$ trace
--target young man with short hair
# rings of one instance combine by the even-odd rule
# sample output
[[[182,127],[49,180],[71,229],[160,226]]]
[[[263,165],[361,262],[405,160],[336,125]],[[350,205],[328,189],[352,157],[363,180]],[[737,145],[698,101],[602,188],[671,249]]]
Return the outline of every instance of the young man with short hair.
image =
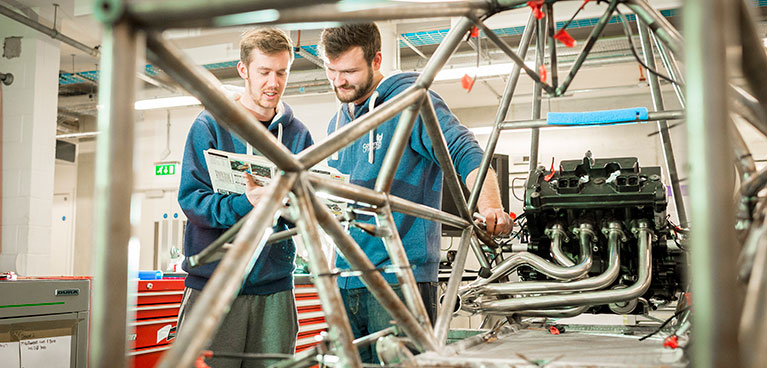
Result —
[[[380,71],[382,58],[380,34],[376,24],[351,24],[323,30],[319,47],[325,60],[326,73],[341,104],[339,111],[332,119],[327,130],[330,134],[410,87],[418,77],[418,73],[398,73],[384,77]],[[395,175],[391,190],[392,195],[436,208],[441,206],[442,176],[431,141],[419,116],[416,122]],[[438,223],[394,212],[394,219],[411,265],[415,266],[413,272],[430,318],[434,322],[437,305],[437,278],[441,232]],[[328,164],[349,175],[351,183],[373,188],[398,120],[398,115],[378,127],[369,134],[339,151],[337,159],[329,159]],[[472,133],[462,126],[441,98],[435,92],[430,92],[437,116],[456,170],[467,186],[472,187],[476,177],[483,153]],[[357,277],[339,277],[338,282],[355,337],[361,337],[387,327],[391,319]],[[488,231],[494,235],[510,233],[512,226],[511,219],[503,210],[494,171],[490,171],[482,189],[477,208],[486,219]],[[381,241],[352,226],[349,231],[375,266],[379,267],[392,264]],[[364,362],[375,361],[375,348],[371,346],[360,351]],[[351,267],[342,257],[337,257],[336,268],[347,269]],[[391,284],[397,284],[396,275],[386,272],[383,276]],[[375,223],[374,217],[361,215],[358,221]]]
[[[240,353],[278,353],[293,354],[298,328],[293,286],[295,244],[290,239],[266,245],[243,284],[227,315],[217,331],[209,347],[212,351]],[[244,194],[220,194],[213,191],[203,151],[211,148],[236,153],[254,153],[253,148],[242,139],[219,125],[209,111],[205,110],[198,115],[189,131],[184,154],[178,200],[188,219],[184,241],[185,256],[190,256],[200,252],[250,211],[265,191],[250,178]],[[291,107],[281,101],[293,56],[292,42],[282,30],[267,28],[253,30],[243,34],[240,41],[241,59],[237,65],[238,74],[245,80],[245,88],[238,101],[292,152],[297,153],[314,143],[312,137],[303,123],[293,116]],[[189,273],[185,281],[186,288],[179,321],[179,326],[211,276],[218,263],[192,268],[185,261],[182,268]],[[263,367],[274,361],[213,358],[208,361],[212,367]],[[287,229],[287,224],[281,219],[274,228],[275,233]]]

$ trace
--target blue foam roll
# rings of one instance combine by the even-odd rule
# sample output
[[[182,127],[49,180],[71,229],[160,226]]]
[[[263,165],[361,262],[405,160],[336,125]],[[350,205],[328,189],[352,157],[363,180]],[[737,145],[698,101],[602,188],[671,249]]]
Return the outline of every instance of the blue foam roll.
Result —
[[[139,280],[155,280],[162,279],[163,276],[163,272],[159,270],[151,270],[149,271],[138,271],[138,276]]]
[[[606,125],[640,121],[648,119],[648,112],[647,108],[641,107],[624,109],[597,111],[572,113],[552,112],[547,113],[547,124],[552,125]]]

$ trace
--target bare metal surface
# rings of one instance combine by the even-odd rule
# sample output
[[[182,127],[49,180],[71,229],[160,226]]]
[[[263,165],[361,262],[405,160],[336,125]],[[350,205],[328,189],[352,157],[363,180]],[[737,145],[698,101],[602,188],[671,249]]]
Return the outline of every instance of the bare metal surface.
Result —
[[[314,283],[320,298],[325,318],[328,323],[328,333],[331,345],[339,359],[338,363],[342,366],[355,367],[362,366],[359,353],[353,342],[354,336],[348,321],[342,298],[335,277],[331,275],[331,271],[322,249],[322,241],[318,229],[318,221],[314,211],[321,210],[319,217],[326,218],[330,216],[323,205],[319,205],[307,182],[303,178],[296,183],[293,191],[297,200],[296,206],[292,208],[294,214],[298,219],[297,224],[301,232],[303,242],[309,255],[309,260]]]
[[[741,193],[746,196],[754,196],[767,185],[767,167],[763,167],[762,169],[754,173],[754,171],[742,184],[741,189]]]
[[[755,128],[763,135],[767,138],[767,113],[762,107],[759,101],[752,95],[741,88],[731,84],[730,88],[734,97],[734,101],[735,105],[733,109],[737,114],[741,116],[750,124]]]
[[[313,200],[314,210],[320,224],[334,241],[337,248],[350,265],[358,270],[367,270],[360,277],[384,309],[395,319],[399,322],[398,324],[420,349],[438,351],[438,345],[434,339],[430,330],[425,330],[414,316],[405,306],[382,276],[378,271],[371,272],[375,267],[361,249],[333,217],[324,206],[317,201]]]
[[[496,115],[496,119],[486,147],[484,152],[495,152],[503,121],[505,120],[511,105],[511,101],[519,79],[521,68],[518,64],[514,64],[511,71],[498,109]],[[484,155],[468,203],[469,211],[472,212],[476,206],[479,198],[479,193],[486,176],[491,163],[492,155]],[[531,12],[524,32],[517,48],[517,53],[521,58],[525,59],[535,29],[536,21],[535,17]]]
[[[309,180],[316,189],[336,196],[350,199],[359,203],[380,207],[390,203],[393,211],[402,213],[417,217],[440,222],[455,227],[464,228],[471,225],[465,220],[456,216],[433,208],[425,205],[416,203],[394,196],[389,196],[371,189],[349,184],[335,182],[320,179],[316,177],[310,177]]]
[[[449,280],[445,290],[447,290],[442,302],[439,307],[437,319],[435,323],[435,335],[438,342],[443,347],[447,338],[449,328],[458,294],[458,286],[462,279],[471,238],[472,232],[472,228],[465,228],[462,233]]]
[[[626,5],[644,22],[645,22],[667,47],[678,57],[684,56],[684,48],[682,36],[668,21],[659,11],[653,8],[644,0],[626,0]]]
[[[311,167],[325,159],[337,151],[345,147],[369,132],[372,129],[382,124],[392,117],[398,114],[405,108],[422,99],[426,92],[425,89],[414,86],[412,86],[376,108],[374,113],[369,112],[334,132],[321,141],[297,154],[297,159],[307,167]]]
[[[744,342],[741,351],[744,367],[762,367],[767,366],[767,349],[762,348],[767,346],[767,317],[765,313],[765,305],[767,305],[767,233],[764,229],[764,223],[758,233],[759,237],[755,240],[758,244],[749,281],[742,317],[740,323],[740,341]]]
[[[557,94],[560,95],[564,94],[567,90],[570,84],[585,60],[596,41],[603,30],[608,23],[619,2],[618,0],[612,0],[606,11],[599,19],[589,36],[582,50],[565,78],[562,82],[561,85],[556,87]]]
[[[109,91],[98,96],[101,107],[98,118],[98,128],[102,133],[97,143],[94,206],[94,231],[93,245],[94,249],[94,282],[92,325],[89,339],[91,346],[90,363],[92,367],[126,367],[128,304],[129,243],[131,235],[131,225],[128,220],[131,214],[131,194],[133,190],[133,170],[134,126],[133,103],[135,96],[135,77],[138,39],[133,27],[124,21],[113,25],[105,32],[101,64],[104,75],[101,80],[101,91]]]
[[[683,89],[684,87],[684,77],[680,69],[677,61],[673,54],[670,53],[666,47],[658,38],[654,33],[650,33],[651,37],[655,46],[658,50],[660,56],[665,69],[667,71],[669,78],[670,78],[680,83],[679,84],[675,83],[672,84],[677,99],[682,109],[686,108],[686,100]]]
[[[638,267],[639,271],[635,283],[626,288],[594,291],[570,294],[559,294],[500,300],[495,301],[483,302],[480,307],[482,311],[494,313],[507,313],[517,311],[565,307],[585,305],[597,305],[632,300],[642,295],[649,289],[651,281],[651,245],[652,232],[643,221],[638,229],[634,230],[637,237],[638,257]]]
[[[535,292],[545,294],[566,291],[584,291],[601,289],[610,285],[617,279],[620,270],[619,249],[619,245],[621,240],[624,236],[621,230],[611,230],[608,235],[608,250],[609,256],[607,269],[600,275],[579,280],[566,282],[557,282],[535,281],[510,283],[492,284],[485,285],[477,290],[477,294],[488,295],[506,295]]]
[[[416,362],[422,367],[534,367],[538,366],[553,367],[687,367],[688,363],[682,349],[671,349],[663,348],[662,338],[652,338],[639,342],[639,336],[630,336],[611,334],[590,334],[579,332],[566,332],[560,335],[552,335],[545,329],[524,329],[517,332],[499,335],[497,339],[492,339],[458,351],[457,356],[442,356],[432,353],[427,353],[416,356]]]
[[[406,108],[400,115],[381,166],[380,173],[376,179],[374,186],[375,191],[389,193],[398,167],[403,154],[410,141],[410,137],[418,115],[418,111],[423,101],[419,100],[412,105]]]
[[[753,8],[754,4],[749,1],[737,0],[737,19],[739,24],[740,38],[740,42],[742,46],[741,63],[745,80],[753,94],[759,102],[762,110],[767,114],[767,67],[767,52],[764,47],[763,40],[763,31],[756,21],[757,17]],[[762,121],[762,131],[765,127],[767,121]]]
[[[454,201],[459,215],[468,221],[472,221],[461,185],[459,177],[456,171],[446,143],[444,135],[442,133],[431,98],[427,94],[427,101],[421,108],[421,114],[425,128],[431,140],[435,155],[442,170],[444,179],[447,189]]]
[[[561,224],[555,223],[549,230],[549,238],[555,238],[558,240],[555,242],[551,241],[551,254],[553,259],[557,262],[563,266],[568,267],[575,266],[575,262],[569,259],[569,258],[564,252],[562,248],[562,244],[568,241],[569,237],[567,236],[565,228]],[[552,235],[556,232],[556,236]]]
[[[306,22],[353,22],[376,21],[394,19],[428,18],[439,17],[457,17],[469,15],[478,15],[485,14],[490,4],[483,0],[473,0],[471,1],[445,2],[399,4],[392,2],[380,4],[370,3],[345,2],[344,4],[309,5],[304,7],[280,11],[278,16],[272,21],[255,22],[261,24],[299,23]],[[248,21],[237,24],[254,24]]]
[[[541,87],[549,93],[549,94],[554,95],[555,91],[553,87],[544,83],[538,73],[525,64],[524,60],[516,53],[513,50],[506,42],[497,35],[482,22],[478,20],[475,20],[475,24],[483,31],[486,36],[511,58],[513,62],[517,65],[537,84],[541,84]]]
[[[297,0],[252,2],[237,0],[225,0],[213,13],[204,11],[213,5],[201,0],[187,3],[174,1],[161,4],[141,3],[155,10],[169,5],[168,18],[183,19],[183,11],[190,11],[187,21],[216,26],[254,23],[252,19],[241,21],[226,16],[246,9],[278,8],[274,19],[263,22],[354,21],[431,17],[443,15],[463,16],[429,61],[426,69],[416,84],[375,110],[337,131],[325,140],[298,155],[292,155],[250,117],[244,115],[240,107],[222,99],[217,89],[221,86],[212,76],[201,71],[156,33],[149,32],[150,58],[180,82],[185,88],[198,94],[206,107],[224,124],[232,128],[288,173],[287,178],[304,174],[296,173],[321,161],[407,108],[424,101],[433,78],[453,53],[470,27],[472,18],[515,62],[520,57],[516,53],[478,20],[490,10],[524,6],[524,0],[500,0],[493,2],[478,0],[449,3],[417,4],[374,4],[366,3],[312,4]],[[722,134],[720,124],[726,123],[727,109],[725,94],[728,90],[722,81],[726,79],[725,64],[722,57],[725,43],[721,32],[733,34],[727,11],[720,11],[724,0],[702,0],[706,3],[690,11],[687,34],[693,35],[686,64],[690,81],[688,92],[691,109],[690,120],[696,120],[695,126],[690,128],[691,150],[706,170],[693,176],[698,184],[702,183],[715,189],[701,196],[698,221],[703,230],[697,236],[702,249],[693,263],[698,271],[716,269],[720,280],[696,274],[697,314],[706,328],[695,329],[700,366],[714,365],[724,361],[737,365],[737,359],[732,359],[734,325],[732,321],[734,299],[729,288],[731,259],[735,252],[725,247],[732,232],[730,212],[725,208],[731,201],[732,190],[728,186],[727,165],[731,165],[726,131]],[[320,248],[319,224],[332,236],[342,255],[355,260],[349,263],[363,272],[363,280],[396,321],[398,325],[420,349],[445,354],[445,366],[473,363],[459,359],[451,359],[454,348],[441,346],[450,318],[449,309],[440,315],[435,330],[426,329],[396,296],[379,272],[369,272],[374,266],[323,205],[314,198],[310,185],[336,195],[349,198],[376,212],[392,231],[390,210],[439,221],[466,229],[464,235],[471,233],[469,213],[474,206],[461,202],[462,218],[385,194],[397,165],[399,153],[393,152],[377,191],[350,185],[319,182],[304,176],[294,190],[299,209],[296,219],[305,242],[310,244],[310,258],[321,294],[330,327],[329,341],[342,366],[359,366],[359,358],[350,337],[349,326],[329,268]],[[557,316],[579,313],[587,306],[634,299],[646,292],[650,284],[651,232],[646,225],[637,230],[639,253],[639,275],[635,284],[624,289],[591,291],[590,288],[602,288],[605,282],[611,283],[619,267],[617,249],[619,233],[609,233],[610,265],[605,273],[596,277],[551,285],[553,290],[560,290],[560,294],[535,296],[500,300],[486,303],[482,307],[494,313],[505,314],[514,313]],[[167,358],[163,363],[189,367],[192,358],[209,336],[222,312],[226,307],[234,290],[230,283],[209,293],[209,302],[215,307],[214,316],[203,316],[201,311],[189,320],[203,327],[198,337],[180,339],[177,344],[188,350],[182,359]],[[659,13],[642,0],[626,0],[641,20],[646,21],[662,43],[672,51],[670,61],[683,51],[681,36]],[[582,364],[594,366],[654,366],[655,362],[643,363],[641,353],[632,346],[623,346],[616,342],[587,339],[589,345],[578,345],[577,334],[568,334],[564,345],[556,343],[546,345],[567,352],[571,344],[581,350],[595,351],[594,345],[623,350],[620,355],[633,355],[631,363],[612,362],[608,351],[597,360]],[[258,213],[258,225],[248,226],[248,232],[257,234],[247,249],[264,239],[273,207],[280,206],[279,193],[290,191],[291,184],[285,188],[273,189],[269,194],[275,197],[265,213]],[[582,264],[561,267],[542,259],[537,260],[526,255],[524,261],[554,273],[567,273],[566,281],[583,277],[570,274]],[[546,121],[506,122],[501,118],[496,120],[495,134],[504,129],[544,127]],[[130,87],[130,98],[107,87],[109,101],[122,108],[131,109],[133,87],[128,83],[120,88]],[[233,251],[229,251],[214,275],[233,272],[236,278],[249,267],[224,266]],[[762,126],[764,113],[758,100],[749,101],[749,117],[757,117],[755,126]],[[648,120],[665,120],[683,118],[685,113],[678,111],[651,112]],[[579,366],[586,353],[572,359],[554,356],[550,365]],[[508,356],[516,351],[506,347],[502,366],[534,364],[527,356],[518,362]],[[473,345],[480,350],[485,349],[483,356],[476,359],[490,359],[485,366],[494,366],[496,362],[489,344]],[[451,277],[451,285],[446,296],[446,305],[451,305],[458,286],[453,277],[462,273],[456,270]],[[614,0],[594,30],[596,37],[619,1]],[[114,331],[106,343],[125,345],[125,331]],[[462,253],[455,262],[464,262],[468,245],[476,242],[462,238]],[[138,2],[129,4],[126,13],[128,21],[137,21],[135,6]],[[559,93],[564,91],[580,65],[577,61]],[[518,62],[517,78],[522,67],[535,80],[539,75]],[[174,22],[153,21],[152,26],[172,27]],[[597,38],[591,37],[579,59],[585,59],[589,46]],[[418,293],[411,291],[406,293],[412,307]],[[712,341],[722,342],[722,352],[712,350]],[[513,87],[510,82],[504,97],[510,100]],[[389,239],[391,248],[402,248],[396,239]],[[754,314],[757,326],[764,322],[762,314]],[[698,154],[700,146],[714,148],[705,154]],[[114,227],[123,231],[128,227],[125,220]],[[243,253],[237,263],[253,261]],[[760,60],[762,55],[749,54],[749,61]],[[542,285],[532,283],[518,283],[533,289]],[[119,293],[125,290],[125,285],[111,285]],[[653,351],[657,358],[666,359],[669,355]],[[119,28],[119,24],[108,24],[108,32]],[[482,161],[488,161],[494,149],[489,149]],[[96,357],[105,352],[95,343]],[[119,268],[124,266],[122,257],[114,260]],[[110,117],[115,122],[124,122],[124,117]],[[505,270],[493,276],[497,279],[504,278]],[[538,84],[552,94],[552,86]],[[512,257],[504,265],[520,262]],[[668,364],[673,366],[681,360],[670,359]],[[524,33],[532,35],[534,28],[528,27]],[[402,260],[404,251],[392,257]],[[180,356],[172,350],[166,356]],[[542,24],[538,30],[545,35],[545,30]],[[236,247],[239,254],[247,247]],[[588,258],[584,250],[581,263]],[[527,340],[535,340],[536,336],[528,335]],[[417,111],[414,106],[411,112],[414,117]],[[702,125],[711,131],[700,131]],[[107,104],[106,109],[112,109],[116,106]],[[151,14],[158,19],[164,15]],[[581,247],[585,242],[581,233]],[[243,8],[225,8],[236,5]],[[478,188],[471,195],[478,195]],[[557,289],[559,284],[568,286]],[[711,19],[708,25],[703,19]],[[709,64],[701,66],[701,60]],[[526,344],[517,342],[520,348]],[[535,343],[540,347],[542,340]]]
[[[570,280],[578,278],[586,274],[590,269],[593,261],[592,256],[591,244],[595,239],[595,235],[592,230],[583,230],[583,227],[587,224],[581,224],[582,228],[579,236],[580,242],[581,258],[579,263],[572,267],[565,267],[554,264],[533,253],[525,252],[515,254],[502,262],[492,269],[492,275],[485,279],[480,279],[463,288],[466,290],[475,287],[483,286],[507,275],[522,265],[529,265],[534,269],[550,277],[562,280]],[[562,234],[554,232],[552,242],[558,242]]]
[[[535,62],[536,68],[540,74],[541,68],[545,62],[544,58],[545,52],[545,44],[546,33],[548,29],[545,25],[546,19],[540,19],[537,21],[536,34],[536,53]],[[540,135],[540,130],[537,128],[531,128],[531,139],[529,159],[529,171],[532,172],[538,167],[538,159]],[[541,118],[542,90],[543,83],[535,83],[533,90],[531,120],[536,120]]]
[[[729,122],[727,49],[733,49],[738,7],[728,0],[698,0],[695,6],[685,7],[683,18],[685,41],[685,52],[687,111],[687,125],[689,140],[690,173],[689,177],[692,231],[691,236],[691,265],[692,293],[696,296],[692,322],[697,328],[692,329],[692,363],[696,368],[740,366],[737,334],[738,318],[741,311],[736,274],[737,246],[732,198],[734,173],[728,127]]]
[[[333,2],[338,0],[314,0],[310,2],[303,0],[261,0],[257,1],[245,0],[218,0],[214,2],[207,0],[175,0],[153,1],[149,0],[139,1],[134,0],[128,3],[127,11],[136,22],[148,27],[157,28],[207,26],[215,25],[213,21],[216,17],[249,12],[255,12],[270,9],[276,10],[309,5],[312,4]]]
[[[431,331],[432,325],[419,292],[418,287],[398,230],[392,214],[390,208],[387,206],[377,213],[376,220],[378,227],[386,229],[388,234],[382,239],[392,265],[397,269],[396,275],[403,295],[406,303],[409,309],[426,331]]]
[[[672,194],[680,226],[687,229],[688,225],[687,213],[684,202],[684,197],[681,189],[679,176],[674,152],[666,120],[661,119],[657,121],[659,135],[673,195]],[[638,22],[639,33],[643,51],[645,64],[651,69],[656,70],[655,56],[654,55],[647,25],[640,19]],[[660,87],[659,77],[648,71],[647,76],[650,87],[654,110],[657,112],[665,110],[663,98]]]

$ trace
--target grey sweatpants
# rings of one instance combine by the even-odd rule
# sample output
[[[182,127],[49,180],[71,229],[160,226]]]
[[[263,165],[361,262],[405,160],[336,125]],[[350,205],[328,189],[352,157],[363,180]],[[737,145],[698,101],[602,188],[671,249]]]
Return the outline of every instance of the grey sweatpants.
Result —
[[[214,352],[239,353],[275,353],[294,354],[298,328],[297,314],[293,289],[268,295],[240,295],[233,302],[228,313],[215,334],[208,349]],[[264,360],[219,358],[205,359],[207,364],[213,368],[247,368],[266,367],[277,360]],[[191,309],[201,292],[190,288],[186,287],[179,316],[179,332],[183,333],[182,326],[184,317]]]

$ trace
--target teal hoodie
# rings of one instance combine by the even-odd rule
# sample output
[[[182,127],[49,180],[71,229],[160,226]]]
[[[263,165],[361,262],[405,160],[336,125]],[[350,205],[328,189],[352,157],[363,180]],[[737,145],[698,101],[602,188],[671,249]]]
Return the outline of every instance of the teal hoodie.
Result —
[[[441,208],[442,174],[430,138],[420,117],[416,121],[393,181],[391,194],[413,202],[423,204],[437,209]],[[350,176],[350,183],[373,189],[386,153],[400,116],[399,113],[367,135],[350,144],[328,160],[329,165]],[[440,255],[441,225],[436,222],[394,212],[393,216],[417,282],[436,282]],[[430,91],[438,119],[456,170],[464,181],[468,174],[480,166],[483,152],[472,133],[458,121],[441,98],[435,93]],[[369,98],[363,104],[355,106],[353,113],[345,103],[329,123],[328,135],[369,111],[371,107],[379,106],[412,85],[418,77],[418,73],[398,73],[384,79]],[[375,267],[390,265],[391,261],[380,238],[376,238],[355,227],[350,227],[350,234],[370,259]],[[365,287],[358,277],[340,277],[338,281],[339,287],[346,289]],[[335,266],[340,269],[351,269],[350,265],[339,254]],[[375,223],[375,217],[359,215],[357,221]],[[384,277],[392,284],[398,283],[394,273],[384,273]]]
[[[203,152],[207,149],[212,148],[224,151],[243,154],[248,150],[245,141],[218,124],[209,111],[203,110],[191,126],[186,142],[183,160],[178,198],[179,204],[188,219],[185,230],[184,245],[184,253],[187,257],[198,253],[220,236],[253,208],[245,194],[237,194],[225,195],[213,192],[212,186]],[[295,246],[291,239],[266,245],[242,286],[239,294],[264,295],[292,289],[295,254]],[[269,123],[268,130],[292,152],[297,153],[311,145],[313,141],[309,132],[302,122],[295,118],[291,109],[287,104],[283,103],[283,110]],[[201,291],[211,276],[218,262],[191,268],[185,259],[181,267],[189,273],[185,280],[185,286]],[[274,232],[286,230],[288,224],[281,219],[274,228]]]

